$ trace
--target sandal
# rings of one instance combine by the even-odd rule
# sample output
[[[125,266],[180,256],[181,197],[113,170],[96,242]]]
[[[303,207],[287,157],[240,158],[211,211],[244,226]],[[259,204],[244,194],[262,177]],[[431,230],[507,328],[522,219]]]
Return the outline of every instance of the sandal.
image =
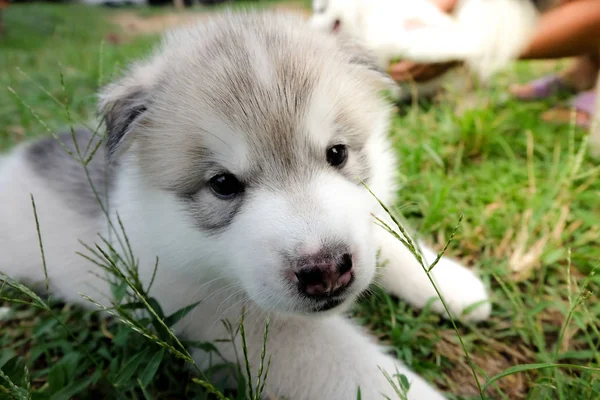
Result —
[[[567,123],[571,123],[573,110],[575,111],[575,119],[574,124],[579,127],[585,128],[589,128],[596,109],[597,96],[595,90],[583,92],[573,98],[570,102],[570,107],[559,107],[551,109],[542,115],[542,119],[548,122]]]
[[[540,100],[562,92],[572,92],[575,90],[565,83],[562,78],[557,75],[550,75],[535,80],[523,85],[513,85],[509,90],[518,100]]]

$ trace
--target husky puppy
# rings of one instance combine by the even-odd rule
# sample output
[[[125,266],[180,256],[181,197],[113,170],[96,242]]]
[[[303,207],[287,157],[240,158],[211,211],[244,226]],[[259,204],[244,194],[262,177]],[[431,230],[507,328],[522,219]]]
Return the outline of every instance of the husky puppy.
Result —
[[[118,213],[139,266],[140,279],[146,284],[151,280],[157,256],[159,265],[151,292],[168,314],[200,300],[200,304],[177,325],[177,332],[194,340],[207,341],[228,337],[221,320],[237,321],[244,306],[250,364],[255,374],[260,360],[265,317],[270,316],[268,351],[272,359],[266,391],[292,400],[355,399],[358,387],[366,400],[395,395],[381,371],[405,374],[411,383],[409,399],[443,400],[439,392],[384,351],[371,338],[343,314],[375,278],[391,292],[418,308],[437,296],[426,275],[411,253],[394,237],[376,224],[371,212],[388,221],[382,208],[360,182],[364,182],[385,204],[394,203],[396,161],[387,135],[391,109],[380,92],[390,81],[373,64],[367,53],[333,36],[310,30],[301,18],[281,13],[225,13],[199,25],[182,27],[166,35],[161,47],[150,57],[133,65],[124,76],[105,88],[100,95],[99,110],[107,130],[105,158],[98,152],[88,165],[89,177],[98,192],[92,192],[85,172],[52,137],[16,147],[0,165],[0,265],[4,273],[21,280],[43,282],[36,229],[29,194],[35,196],[51,291],[68,301],[84,303],[78,292],[97,298],[110,295],[109,286],[77,251],[85,252],[80,242],[102,245],[97,233],[109,237],[108,217],[116,226]],[[443,257],[432,273],[453,314],[458,316],[473,303],[483,303],[463,318],[476,321],[489,317],[488,293],[476,274],[454,261]],[[232,343],[215,343],[230,362],[236,361]],[[78,147],[85,148],[93,138],[87,130],[76,131]],[[198,352],[195,357],[203,367],[209,358]],[[425,248],[426,261],[431,264],[436,254]],[[73,150],[69,133],[60,137]],[[376,272],[377,250],[384,265]],[[112,233],[114,249],[124,251]],[[432,308],[443,314],[439,299]],[[95,196],[108,199],[101,208]]]
[[[538,12],[552,6],[557,0],[459,0],[453,15],[444,14],[431,0],[313,0],[313,14],[311,24],[321,30],[354,37],[375,53],[379,66],[385,70],[394,59],[401,58],[419,62],[438,62],[463,61],[468,68],[484,80],[517,58],[526,45],[536,24]],[[428,95],[439,89],[451,77],[447,75],[416,86],[419,94]],[[405,85],[401,85],[398,96],[402,97],[411,93]]]

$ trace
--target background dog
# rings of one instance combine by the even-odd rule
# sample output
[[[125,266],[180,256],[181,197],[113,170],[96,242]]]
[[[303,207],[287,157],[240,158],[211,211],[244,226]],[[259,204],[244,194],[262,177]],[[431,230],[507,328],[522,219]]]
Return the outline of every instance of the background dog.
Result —
[[[392,61],[399,58],[428,63],[463,61],[468,69],[484,80],[516,59],[527,44],[537,21],[538,11],[547,9],[554,4],[554,0],[541,1],[523,0],[460,0],[452,15],[445,14],[430,0],[313,0],[312,25],[321,30],[351,37],[359,41],[376,55],[380,68],[387,69]],[[431,95],[449,81],[458,79],[455,74],[451,73],[416,86],[417,93],[426,96]],[[412,95],[410,85],[402,84],[395,96],[402,98]]]

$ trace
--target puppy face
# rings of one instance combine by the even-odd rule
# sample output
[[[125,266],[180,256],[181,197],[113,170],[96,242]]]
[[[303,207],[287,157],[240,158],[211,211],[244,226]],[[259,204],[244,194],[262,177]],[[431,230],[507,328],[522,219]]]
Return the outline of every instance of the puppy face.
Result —
[[[361,0],[313,0],[312,4],[313,12],[310,22],[313,27],[324,32],[328,32],[336,34],[342,34],[349,37],[359,37],[359,32],[361,20]]]
[[[155,198],[175,216],[163,234],[167,243],[179,240],[169,237],[169,232],[188,232],[181,239],[200,269],[209,266],[244,290],[248,297],[264,309],[292,313],[318,313],[346,304],[366,288],[375,273],[375,247],[371,239],[373,199],[360,182],[368,183],[376,172],[377,151],[387,131],[388,108],[378,93],[386,80],[362,56],[329,36],[311,32],[299,18],[262,14],[219,16],[207,25],[188,28],[172,33],[154,58],[134,68],[129,75],[106,89],[101,102],[109,132],[109,150],[114,157],[121,155],[122,167],[143,182],[146,190],[140,201],[156,204]],[[198,270],[177,271],[178,265],[162,265],[193,280]]]

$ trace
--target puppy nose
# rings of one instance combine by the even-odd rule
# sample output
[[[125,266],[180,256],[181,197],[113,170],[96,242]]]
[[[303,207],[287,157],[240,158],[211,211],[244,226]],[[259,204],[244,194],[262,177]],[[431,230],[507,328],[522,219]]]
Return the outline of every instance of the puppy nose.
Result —
[[[300,291],[306,295],[312,297],[327,297],[334,296],[339,294],[350,285],[353,279],[352,262],[352,255],[345,253],[339,257],[326,259],[322,257],[313,257],[298,270],[295,274],[298,280]]]

